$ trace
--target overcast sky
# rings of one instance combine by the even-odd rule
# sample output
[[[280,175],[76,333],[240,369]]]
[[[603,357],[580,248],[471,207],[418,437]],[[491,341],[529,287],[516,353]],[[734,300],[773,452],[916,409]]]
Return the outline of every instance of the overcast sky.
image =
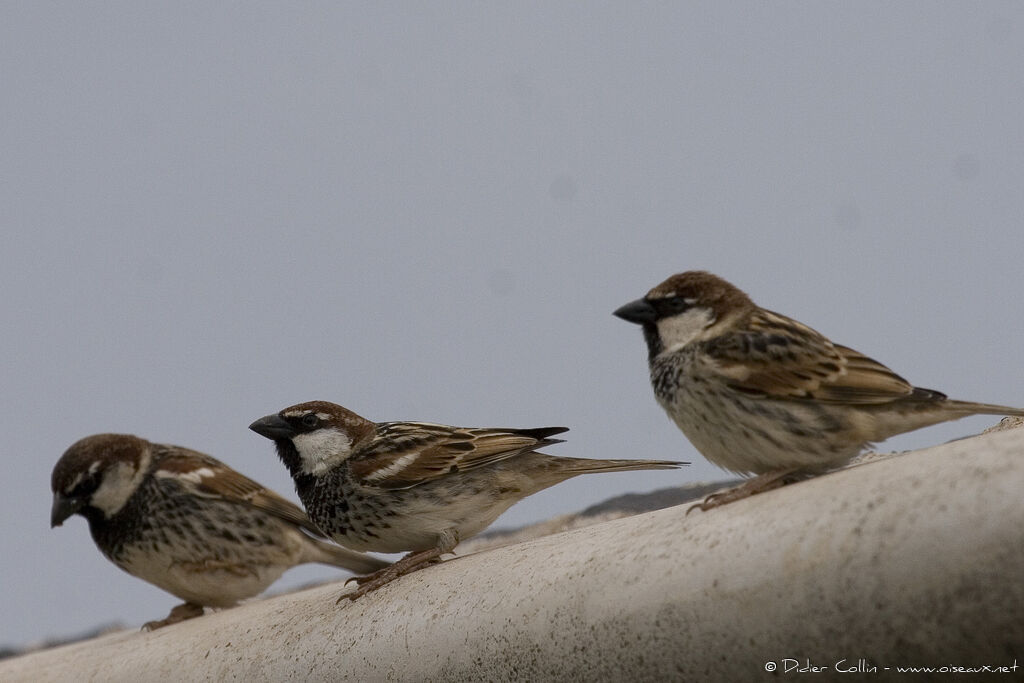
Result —
[[[706,268],[736,283],[756,300],[890,365],[910,380],[958,398],[1024,405],[1021,238],[1024,196],[1024,6],[1015,2],[952,3],[544,3],[350,3],[4,3],[0,13],[2,289],[2,426],[7,438],[0,513],[4,519],[0,643],[24,643],[117,621],[133,626],[165,616],[177,599],[117,569],[97,552],[81,517],[49,530],[49,471],[68,445],[88,434],[115,430],[205,451],[295,500],[291,482],[268,441],[246,430],[251,420],[303,400],[330,399],[374,420],[413,419],[472,426],[570,426],[568,441],[551,452],[584,457],[674,458],[694,461],[686,471],[590,476],[551,489],[517,505],[495,524],[510,527],[582,508],[611,496],[724,476],[696,453],[652,399],[641,332],[610,313],[676,271]],[[917,448],[980,431],[999,418],[974,418],[890,440],[888,448]],[[274,589],[337,574],[326,568],[292,570]]]

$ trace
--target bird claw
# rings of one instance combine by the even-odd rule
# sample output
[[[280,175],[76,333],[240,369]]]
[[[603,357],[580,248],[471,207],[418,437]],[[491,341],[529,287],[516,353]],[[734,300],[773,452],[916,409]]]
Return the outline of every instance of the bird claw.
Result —
[[[355,590],[341,594],[336,601],[337,605],[344,599],[354,600],[385,585],[398,578],[440,561],[441,549],[436,548],[425,551],[413,552],[391,565],[366,576],[354,576],[346,581],[346,585],[351,581],[355,581],[358,586]]]
[[[686,515],[688,515],[697,509],[701,510],[703,512],[724,503],[717,503],[715,502],[721,494],[711,494],[706,496],[704,500],[698,503],[693,504],[687,508]]]
[[[698,509],[704,512],[712,509],[754,494],[756,492],[741,492],[740,489],[745,485],[741,485],[727,490],[711,494],[705,497],[703,501],[690,506],[685,514],[689,515],[693,510]]]
[[[347,579],[344,584],[346,587],[350,583],[355,582],[358,587],[372,580],[380,573],[380,569],[378,572],[374,572],[367,575],[353,576]]]
[[[695,509],[699,509],[704,512],[760,493],[775,489],[800,480],[807,477],[802,476],[799,470],[789,469],[760,475],[737,486],[710,494],[701,502],[690,506],[686,511],[687,516]]]
[[[146,622],[140,630],[147,632],[151,631],[186,620],[204,615],[204,607],[194,603],[184,603],[173,608],[165,619]]]
[[[359,577],[367,580],[360,582],[357,589],[353,591],[341,594],[335,604],[340,604],[343,599],[347,599],[353,601],[372,591],[377,589],[397,578],[397,576],[389,577],[377,577],[375,578],[371,577]]]
[[[344,583],[346,587],[353,582],[357,585],[357,589],[351,593],[346,593],[341,596],[343,598],[352,596],[354,593],[358,592],[361,587],[365,586],[382,577],[385,571],[390,568],[390,566],[367,575],[353,576],[347,579]],[[359,595],[349,598],[354,599]],[[341,598],[337,601],[340,602]]]

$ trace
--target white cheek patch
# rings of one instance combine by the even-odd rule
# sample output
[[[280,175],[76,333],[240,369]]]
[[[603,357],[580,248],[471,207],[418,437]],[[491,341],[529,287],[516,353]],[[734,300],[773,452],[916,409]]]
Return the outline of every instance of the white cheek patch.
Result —
[[[141,469],[137,470],[130,464],[126,462],[120,462],[111,466],[104,472],[102,480],[99,486],[90,498],[90,504],[101,511],[109,518],[116,514],[124,505],[137,488],[145,471]]]
[[[322,428],[311,432],[297,435],[292,437],[292,441],[301,458],[303,473],[317,475],[325,472],[348,458],[351,453],[352,443],[348,436],[339,430],[327,428]]]
[[[659,336],[666,351],[674,351],[699,338],[715,320],[713,313],[709,308],[695,307],[676,315],[658,320],[656,324]]]

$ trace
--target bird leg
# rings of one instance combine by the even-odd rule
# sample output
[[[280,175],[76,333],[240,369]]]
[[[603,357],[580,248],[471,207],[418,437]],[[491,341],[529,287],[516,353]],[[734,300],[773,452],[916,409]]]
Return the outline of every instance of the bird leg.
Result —
[[[695,509],[706,511],[756,494],[775,489],[807,477],[799,468],[791,468],[759,475],[737,486],[708,495],[701,503],[694,504],[687,511],[687,515]]]
[[[142,627],[142,631],[150,631],[203,615],[204,611],[203,605],[187,602],[173,608],[165,619],[161,620],[147,622]]]
[[[459,542],[457,530],[447,529],[441,533],[436,546],[427,550],[411,552],[393,564],[366,576],[353,577],[346,581],[355,581],[359,587],[350,593],[343,593],[335,603],[340,603],[342,599],[356,600],[360,597],[381,587],[400,577],[424,568],[429,565],[440,562],[442,555],[450,553]]]

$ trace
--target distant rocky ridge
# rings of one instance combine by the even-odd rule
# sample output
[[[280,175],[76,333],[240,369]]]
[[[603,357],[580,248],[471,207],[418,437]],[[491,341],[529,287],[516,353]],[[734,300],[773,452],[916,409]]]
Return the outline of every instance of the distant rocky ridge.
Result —
[[[123,630],[125,626],[117,622],[111,622],[71,636],[48,638],[40,642],[20,646],[0,645],[0,659],[6,658],[37,651],[94,638],[117,631]]]

